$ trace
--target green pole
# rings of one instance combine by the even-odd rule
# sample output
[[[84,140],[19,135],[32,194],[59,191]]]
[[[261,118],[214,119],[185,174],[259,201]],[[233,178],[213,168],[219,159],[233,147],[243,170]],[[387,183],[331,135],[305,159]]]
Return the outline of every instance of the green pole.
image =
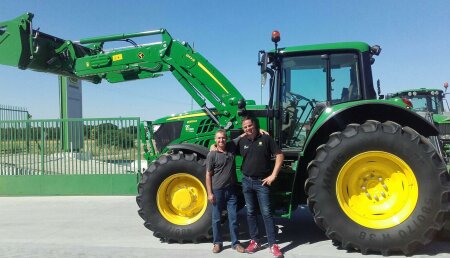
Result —
[[[67,105],[67,81],[64,77],[60,76],[58,76],[59,85],[60,111],[60,118],[64,120],[63,121],[61,125],[62,127],[62,145],[61,145],[64,151],[69,151],[70,148],[69,143],[69,127],[67,119],[68,118]]]

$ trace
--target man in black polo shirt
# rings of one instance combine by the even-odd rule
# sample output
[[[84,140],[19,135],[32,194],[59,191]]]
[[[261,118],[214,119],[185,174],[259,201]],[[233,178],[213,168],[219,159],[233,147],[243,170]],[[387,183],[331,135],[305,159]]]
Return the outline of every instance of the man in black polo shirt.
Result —
[[[284,156],[272,138],[268,135],[260,134],[255,120],[250,117],[245,117],[242,121],[242,125],[245,135],[238,143],[238,152],[243,158],[241,170],[243,174],[242,184],[247,210],[247,218],[251,240],[249,246],[244,250],[248,253],[253,253],[259,250],[261,247],[259,243],[259,233],[257,221],[257,217],[256,202],[258,202],[263,219],[267,236],[268,244],[270,248],[270,252],[277,258],[284,257],[276,243],[275,234],[275,230],[270,203],[270,186],[276,179],[284,159]],[[275,156],[275,165],[272,169],[271,162],[272,156]]]

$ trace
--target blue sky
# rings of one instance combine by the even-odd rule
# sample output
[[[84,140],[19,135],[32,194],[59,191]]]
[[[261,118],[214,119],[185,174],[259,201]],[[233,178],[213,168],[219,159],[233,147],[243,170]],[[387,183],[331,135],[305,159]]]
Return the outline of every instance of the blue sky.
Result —
[[[371,45],[380,44],[383,50],[373,66],[374,80],[380,78],[383,93],[409,88],[426,87],[441,88],[444,82],[450,80],[450,1],[445,0],[423,1],[414,0],[404,1],[353,1],[289,1],[285,0],[269,1],[258,0],[202,1],[198,0],[180,1],[155,0],[149,1],[80,0],[74,1],[53,0],[31,1],[1,0],[0,21],[8,20],[27,12],[35,13],[34,27],[49,34],[65,39],[75,40],[88,37],[166,28],[174,38],[188,42],[222,72],[242,93],[247,99],[254,99],[260,102],[260,73],[256,64],[258,50],[274,48],[270,39],[271,30],[278,29],[281,33],[280,46],[287,46],[344,41],[364,41]],[[170,73],[160,78],[116,84],[103,83],[96,85],[85,82],[83,86],[83,116],[87,118],[100,117],[125,117],[136,116],[149,120],[191,109],[191,99]],[[59,114],[57,76],[21,70],[0,65],[0,104],[26,107],[35,118],[58,118]]]

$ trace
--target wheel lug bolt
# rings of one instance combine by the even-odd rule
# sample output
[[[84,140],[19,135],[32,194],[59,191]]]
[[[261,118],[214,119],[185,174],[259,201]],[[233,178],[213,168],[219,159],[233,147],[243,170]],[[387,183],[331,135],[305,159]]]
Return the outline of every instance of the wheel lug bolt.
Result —
[[[381,192],[382,197],[385,198],[386,198],[386,194],[383,192]]]
[[[388,191],[388,188],[386,184],[382,184],[383,188],[387,191]]]
[[[377,195],[375,195],[374,198],[376,201],[379,201],[379,199]]]

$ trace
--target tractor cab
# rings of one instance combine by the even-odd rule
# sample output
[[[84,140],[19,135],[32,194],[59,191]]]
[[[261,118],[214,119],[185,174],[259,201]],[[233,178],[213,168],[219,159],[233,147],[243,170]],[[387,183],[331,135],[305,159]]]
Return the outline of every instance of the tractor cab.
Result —
[[[413,110],[417,112],[429,112],[433,114],[443,114],[444,110],[444,103],[445,95],[443,90],[437,89],[433,89],[421,88],[419,89],[407,90],[398,92],[393,94],[389,94],[388,98],[398,97],[403,98],[410,100],[413,106]]]
[[[273,135],[279,140],[281,149],[287,151],[291,150],[296,153],[302,149],[314,124],[321,113],[329,107],[337,105],[348,105],[345,103],[371,99],[377,99],[372,80],[371,65],[374,61],[373,56],[380,53],[381,48],[377,46],[371,47],[365,43],[359,42],[351,42],[300,46],[277,49],[277,38],[272,37],[275,44],[275,50],[267,53],[260,51],[259,62],[263,76],[271,75],[270,84],[270,94],[269,109],[274,109],[276,114],[269,128],[273,128]]]

